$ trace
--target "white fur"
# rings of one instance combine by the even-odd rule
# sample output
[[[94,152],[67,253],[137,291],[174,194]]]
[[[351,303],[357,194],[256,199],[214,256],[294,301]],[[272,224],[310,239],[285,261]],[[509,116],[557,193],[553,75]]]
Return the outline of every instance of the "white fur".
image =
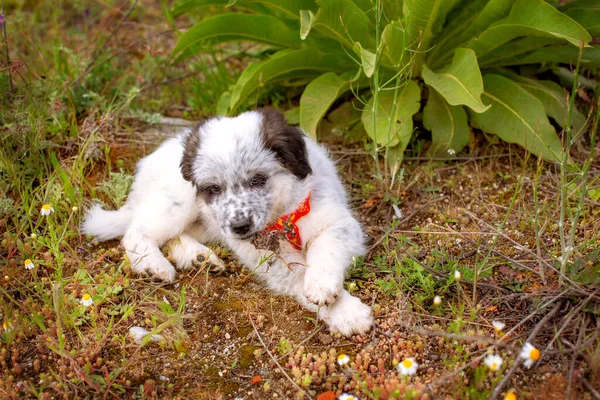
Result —
[[[95,205],[82,225],[82,232],[96,236],[101,241],[124,235],[122,241],[134,272],[150,274],[168,282],[175,280],[176,270],[159,249],[169,242],[169,257],[178,269],[186,269],[199,262],[199,256],[222,269],[223,263],[203,243],[217,240],[234,251],[242,263],[273,291],[294,297],[309,310],[319,312],[319,317],[328,324],[331,330],[346,335],[367,332],[374,323],[370,308],[343,289],[344,277],[353,257],[364,253],[362,229],[349,210],[344,189],[337,175],[334,163],[328,157],[325,149],[307,137],[304,139],[312,174],[301,180],[287,170],[263,144],[260,134],[264,116],[258,112],[247,112],[235,118],[213,118],[200,127],[200,143],[193,170],[193,184],[184,179],[180,167],[184,151],[185,134],[166,140],[156,151],[141,160],[126,204],[119,211],[106,211]],[[259,230],[279,217],[294,211],[310,192],[311,198],[311,212],[297,222],[304,249],[298,251],[285,242],[281,243],[279,254],[274,255],[269,251],[255,248],[250,241],[235,236],[225,222],[229,212],[225,203],[211,203],[198,194],[196,188],[211,182],[221,182],[224,189],[222,200],[235,199],[235,191],[227,185],[244,178],[256,168],[268,171],[269,177],[265,200],[243,211],[255,216]],[[265,218],[260,217],[259,212],[265,204],[269,205]]]

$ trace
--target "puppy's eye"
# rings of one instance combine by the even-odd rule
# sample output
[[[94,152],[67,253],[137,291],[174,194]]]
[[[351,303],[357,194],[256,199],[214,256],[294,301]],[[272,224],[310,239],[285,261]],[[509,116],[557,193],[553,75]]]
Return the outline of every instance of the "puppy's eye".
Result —
[[[249,186],[252,187],[259,187],[264,186],[268,178],[262,175],[254,175],[249,181]]]
[[[209,187],[208,186],[208,190],[211,194],[216,195],[220,193],[221,192],[221,188],[217,185],[213,185]]]

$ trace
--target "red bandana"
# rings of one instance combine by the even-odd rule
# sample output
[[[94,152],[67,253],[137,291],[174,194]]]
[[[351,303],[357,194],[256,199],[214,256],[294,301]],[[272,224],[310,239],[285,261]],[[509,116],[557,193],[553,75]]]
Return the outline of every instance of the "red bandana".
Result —
[[[310,193],[296,210],[289,214],[279,218],[273,223],[265,228],[265,232],[282,231],[286,237],[289,243],[298,250],[301,250],[302,244],[298,227],[295,223],[310,212]]]

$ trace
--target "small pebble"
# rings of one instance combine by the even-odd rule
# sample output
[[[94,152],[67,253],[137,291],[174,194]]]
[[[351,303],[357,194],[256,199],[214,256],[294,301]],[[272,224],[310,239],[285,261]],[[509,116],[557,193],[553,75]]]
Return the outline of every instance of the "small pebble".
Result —
[[[135,343],[140,344],[141,344],[144,339],[144,337],[150,333],[149,331],[141,327],[136,326],[129,328],[129,334],[133,339]],[[158,334],[154,334],[150,337],[150,341],[152,341],[157,342],[162,340],[164,338],[160,335]]]

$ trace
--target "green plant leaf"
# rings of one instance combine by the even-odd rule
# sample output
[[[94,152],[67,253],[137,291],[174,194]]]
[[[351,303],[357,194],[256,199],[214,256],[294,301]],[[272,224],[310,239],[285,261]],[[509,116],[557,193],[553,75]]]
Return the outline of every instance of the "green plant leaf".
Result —
[[[317,8],[314,0],[223,0],[182,0],[175,3],[172,10],[173,16],[178,16],[197,8],[212,6],[216,6],[226,8],[235,5],[236,8],[249,9],[264,14],[268,13],[271,10],[276,11],[288,18],[295,19],[299,19],[299,10],[309,10],[316,11]]]
[[[263,43],[283,48],[293,48],[300,47],[301,41],[297,31],[289,27],[274,16],[250,14],[232,13],[219,15],[200,21],[181,36],[171,55],[177,55],[192,46],[200,44],[209,45],[230,41],[247,40]]]
[[[446,64],[453,54],[453,50],[459,45],[463,44],[461,41],[461,37],[464,31],[470,27],[479,14],[490,0],[474,0],[463,3],[462,7],[458,7],[450,14],[447,24],[440,33],[436,36],[435,46],[430,50],[426,56],[427,63],[430,67],[441,67]]]
[[[252,64],[246,68],[238,80],[232,92],[229,112],[235,112],[246,98],[260,87],[267,84],[292,79],[301,79],[310,80],[326,72],[344,72],[349,69],[348,58],[338,53],[332,52],[325,54],[313,47],[297,50],[284,50],[275,54],[269,59],[259,63]]]
[[[566,91],[559,85],[552,81],[545,80],[543,81],[525,77],[519,75],[505,70],[503,70],[498,73],[509,78],[540,100],[543,105],[547,115],[554,119],[558,125],[565,129],[569,106],[568,97]],[[572,111],[572,127],[577,133],[586,123],[586,117],[575,108]]]
[[[217,103],[216,111],[216,115],[221,116],[227,116],[231,97],[231,93],[230,91],[226,91],[222,93],[221,94]]]
[[[390,174],[393,182],[397,173],[400,168],[401,163],[403,159],[403,155],[410,140],[404,141],[393,147],[386,149],[386,161],[390,168]]]
[[[365,75],[369,78],[373,75],[375,67],[376,61],[376,54],[365,49],[363,49],[360,43],[356,42],[354,46],[354,52],[360,56],[361,64],[362,69]]]
[[[515,2],[515,0],[490,0],[476,17],[472,23],[468,25],[459,37],[460,44],[469,40],[470,38],[475,37],[482,33],[494,23],[504,18],[509,14],[511,9]]]
[[[440,41],[429,55],[427,59],[433,66],[437,66],[441,65],[452,55],[451,50],[458,45],[464,44],[484,31],[494,23],[504,18],[508,15],[515,0],[487,0],[471,2],[461,9],[461,13],[451,19],[448,29],[445,29],[440,37]]]
[[[497,67],[513,65],[520,65],[553,62],[558,62],[575,65],[578,57],[579,49],[569,45],[557,45],[553,46],[547,46],[525,54],[496,61],[493,65]],[[596,45],[591,45],[593,46],[584,48],[581,64],[587,67],[596,67],[600,66],[600,46]]]
[[[586,44],[591,40],[591,36],[575,21],[542,0],[516,0],[508,16],[503,22],[493,25],[476,38],[471,40],[468,47],[473,49],[479,58],[505,43],[517,37],[530,35],[563,39],[578,47],[582,39]]]
[[[300,127],[306,131],[312,138],[316,138],[317,134],[317,128],[321,120],[327,111],[335,101],[338,98],[345,92],[351,89],[350,85],[352,76],[350,73],[339,76],[331,71],[320,76],[307,85],[300,99],[300,115],[299,117]]]
[[[483,113],[477,113],[469,112],[470,120],[472,125],[486,132],[496,134],[504,141],[518,144],[530,152],[549,161],[561,161],[563,148],[561,142],[555,130],[548,120],[543,105],[537,98],[508,78],[494,74],[486,74],[483,79],[485,90],[482,97],[485,102],[490,104],[490,109]]]
[[[406,31],[399,21],[393,21],[385,27],[381,36],[381,41],[383,48],[383,56],[380,60],[391,66],[397,70],[402,70],[407,63],[409,53],[406,50],[406,46],[405,42],[406,38]]]
[[[313,12],[309,10],[300,10],[300,39],[305,40],[309,33],[315,21],[315,16]]]
[[[465,105],[477,112],[483,112],[488,109],[481,101],[481,94],[483,91],[483,84],[481,74],[477,62],[477,58],[473,50],[462,48],[456,48],[452,62],[449,66],[438,73],[433,72],[425,64],[423,67],[423,78],[426,84],[436,89],[445,99],[451,105]]]
[[[589,34],[594,37],[600,36],[600,7],[596,8],[571,8],[564,13],[568,16],[579,23],[582,27],[586,29]]]
[[[375,40],[371,33],[371,23],[366,13],[351,0],[316,0],[319,7],[313,27],[331,39],[339,42],[349,50],[352,50],[355,42],[360,42],[364,48],[374,48]]]
[[[499,62],[503,64],[510,60],[516,60],[521,56],[541,48],[559,43],[560,45],[560,40],[552,37],[527,36],[529,37],[517,38],[489,52],[483,56],[478,58],[478,62],[481,68],[490,67],[497,67]],[[570,44],[569,48],[573,48]]]
[[[388,90],[379,92],[375,125],[373,120],[374,98],[370,99],[362,112],[361,119],[368,134],[377,144],[388,147],[393,147],[400,144],[406,147],[409,142],[412,135],[413,127],[413,115],[419,111],[421,94],[419,86],[413,81],[408,81],[405,87],[401,89],[396,99],[394,99],[394,91]]]
[[[300,109],[299,107],[295,107],[290,109],[289,109],[284,112],[284,116],[287,122],[292,125],[298,125],[299,123],[299,113]]]
[[[432,134],[432,144],[428,151],[428,155],[434,157],[448,157],[455,153],[459,153],[470,140],[470,132],[467,119],[467,114],[462,106],[452,106],[447,103],[441,95],[437,93],[434,89],[430,89],[427,103],[423,111],[423,124]]]
[[[214,6],[212,7],[221,7],[225,8],[228,4],[230,0],[179,0],[181,1],[176,1],[172,8],[171,14],[176,17],[197,8]]]
[[[433,35],[433,28],[444,9],[441,5],[443,0],[412,0],[403,2],[403,11],[407,18],[406,26],[408,38],[408,44],[415,50],[421,50],[416,55],[413,65],[413,76],[420,76],[421,70],[426,49],[429,49]]]
[[[317,6],[315,0],[238,0],[238,3],[247,4],[256,2],[270,9],[276,10],[286,17],[292,19],[296,20],[300,18],[300,10],[307,10],[313,12],[317,12]]]
[[[564,12],[572,8],[585,8],[589,9],[594,8],[600,8],[600,2],[597,1],[599,0],[573,0],[575,1],[570,1],[566,2],[557,8],[561,11]]]

